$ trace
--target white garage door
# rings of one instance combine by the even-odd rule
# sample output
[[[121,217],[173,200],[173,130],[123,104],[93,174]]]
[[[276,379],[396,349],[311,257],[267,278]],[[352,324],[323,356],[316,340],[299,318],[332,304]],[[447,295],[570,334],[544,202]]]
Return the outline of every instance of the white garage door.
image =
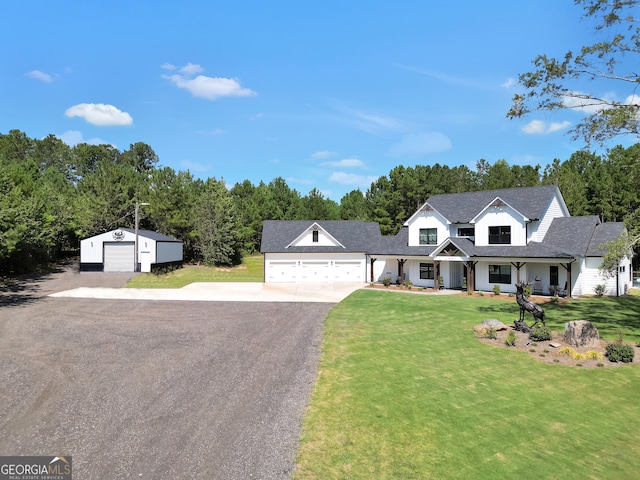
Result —
[[[318,282],[326,282],[331,280],[330,270],[331,262],[327,260],[318,260],[314,261],[301,261],[301,281]]]
[[[358,260],[353,260],[351,261],[335,261],[334,266],[334,280],[340,282],[364,282],[364,269],[363,262]]]
[[[298,268],[297,261],[272,261],[268,263],[267,276],[267,281],[272,282],[293,282],[297,281],[297,276]]]
[[[120,242],[116,243],[104,243],[104,272],[130,272],[134,271],[134,264],[135,260],[134,255],[134,242]]]

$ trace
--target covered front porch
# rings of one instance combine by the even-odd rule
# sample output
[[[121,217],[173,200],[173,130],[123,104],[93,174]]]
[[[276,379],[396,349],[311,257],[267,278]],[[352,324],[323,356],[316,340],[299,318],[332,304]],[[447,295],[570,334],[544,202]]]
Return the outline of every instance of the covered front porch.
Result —
[[[373,282],[381,282],[388,277],[392,283],[402,284],[409,279],[415,286],[428,288],[491,292],[497,284],[502,293],[516,293],[516,282],[526,282],[531,286],[533,295],[558,296],[571,296],[573,261],[560,261],[553,259],[476,258],[460,255],[435,255],[437,256],[404,257],[396,256],[374,257],[370,258],[371,278]]]

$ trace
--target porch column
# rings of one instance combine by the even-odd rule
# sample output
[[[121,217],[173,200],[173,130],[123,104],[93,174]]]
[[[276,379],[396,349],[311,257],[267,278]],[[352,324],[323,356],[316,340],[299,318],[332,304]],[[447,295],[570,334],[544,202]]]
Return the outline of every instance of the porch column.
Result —
[[[473,261],[469,261],[468,263],[467,261],[467,287],[468,291],[472,292],[475,291],[475,264]]]
[[[406,261],[406,259],[399,259],[397,260],[398,264],[398,273],[399,281],[402,282],[404,281],[403,276],[403,270],[404,264]]]
[[[435,291],[440,289],[440,284],[439,280],[440,276],[440,262],[434,260],[434,287]]]
[[[374,282],[374,264],[377,259],[375,258],[370,257],[370,282]]]
[[[567,298],[571,298],[572,285],[571,274],[571,267],[572,263],[570,262],[566,264],[567,265],[560,263],[560,265],[566,270],[567,276]]]
[[[520,281],[520,270],[525,264],[526,266],[526,262],[517,262],[515,263],[511,262],[511,264],[515,267],[517,271],[516,282],[519,283]]]

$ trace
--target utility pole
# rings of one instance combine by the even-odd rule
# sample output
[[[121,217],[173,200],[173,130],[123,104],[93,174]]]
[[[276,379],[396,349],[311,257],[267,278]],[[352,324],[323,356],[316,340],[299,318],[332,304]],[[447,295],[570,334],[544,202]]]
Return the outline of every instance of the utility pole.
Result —
[[[138,242],[139,220],[139,207],[142,206],[151,205],[145,202],[141,203],[136,202],[135,205],[135,255],[135,259],[134,272],[140,272],[139,262],[138,255],[139,257],[138,248]]]

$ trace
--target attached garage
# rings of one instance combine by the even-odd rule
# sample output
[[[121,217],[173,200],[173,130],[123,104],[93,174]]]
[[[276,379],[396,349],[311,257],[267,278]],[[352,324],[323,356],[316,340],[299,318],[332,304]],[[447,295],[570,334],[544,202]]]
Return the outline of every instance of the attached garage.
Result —
[[[265,260],[265,282],[272,283],[294,282],[299,283],[313,283],[348,282],[363,283],[367,281],[368,261],[364,243],[374,235],[379,235],[379,228],[376,223],[352,221],[266,221],[263,228],[263,240],[261,250]]]
[[[137,269],[135,256],[136,248],[136,237],[134,229],[121,228],[90,237],[81,241],[80,250],[80,271],[131,272],[137,271],[148,272],[155,267],[181,263],[183,259],[183,247],[182,242],[174,238],[155,232],[144,230],[138,230],[138,264]]]

